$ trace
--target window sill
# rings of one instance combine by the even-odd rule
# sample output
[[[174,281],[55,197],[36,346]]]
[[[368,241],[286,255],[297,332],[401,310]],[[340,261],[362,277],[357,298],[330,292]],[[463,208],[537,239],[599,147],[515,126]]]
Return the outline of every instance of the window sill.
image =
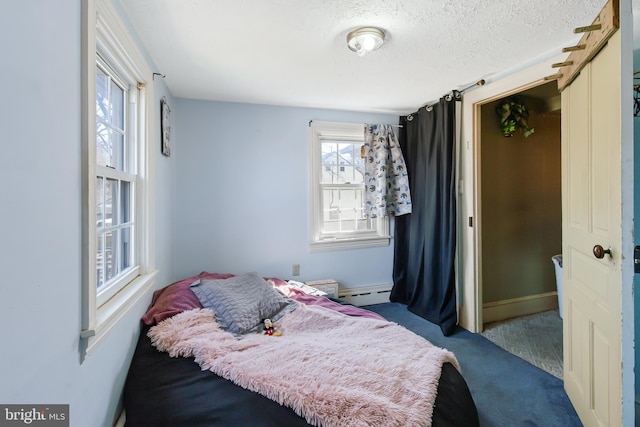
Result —
[[[81,360],[83,361],[106,337],[112,329],[147,292],[155,283],[158,271],[157,270],[137,278],[130,284],[120,291],[98,309],[96,315],[96,328],[81,332]]]
[[[385,237],[375,236],[377,237],[364,238],[342,239],[329,239],[311,242],[309,246],[311,253],[332,251],[353,249],[357,249],[378,247],[389,246],[391,238],[390,236],[383,236]]]

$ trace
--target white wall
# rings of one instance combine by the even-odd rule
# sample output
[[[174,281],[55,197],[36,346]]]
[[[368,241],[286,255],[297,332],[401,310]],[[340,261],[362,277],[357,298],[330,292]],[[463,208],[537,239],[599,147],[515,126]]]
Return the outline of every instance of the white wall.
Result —
[[[0,286],[0,404],[70,404],[71,426],[110,426],[113,421],[139,326],[139,319],[150,300],[150,294],[143,298],[88,358],[82,365],[79,358],[81,241],[80,204],[80,0],[11,0],[3,2],[0,17],[0,50],[4,56],[0,70],[4,99],[0,107],[0,121],[3,125],[0,162]],[[166,284],[171,276],[171,239],[173,162],[159,157],[156,161],[158,184],[156,196],[157,254],[160,271],[158,285]],[[154,86],[156,99],[167,93],[162,81]],[[159,112],[159,100],[154,107]]]
[[[175,145],[177,149],[175,235],[175,273],[182,277],[205,271],[237,274],[254,270],[264,276],[291,278],[292,264],[301,264],[300,280],[332,278],[349,287],[392,283],[393,244],[388,247],[317,253],[309,253],[309,186],[308,182],[309,148],[309,120],[358,123],[398,123],[398,117],[389,115],[178,99],[176,103]]]

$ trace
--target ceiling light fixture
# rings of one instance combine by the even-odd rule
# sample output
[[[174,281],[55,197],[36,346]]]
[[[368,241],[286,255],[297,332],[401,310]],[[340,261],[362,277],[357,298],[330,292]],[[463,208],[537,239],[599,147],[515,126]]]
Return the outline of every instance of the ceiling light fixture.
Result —
[[[378,49],[381,47],[385,40],[385,33],[382,29],[375,27],[361,27],[350,32],[347,36],[347,42],[349,49],[357,53],[359,56],[363,56],[368,53]]]

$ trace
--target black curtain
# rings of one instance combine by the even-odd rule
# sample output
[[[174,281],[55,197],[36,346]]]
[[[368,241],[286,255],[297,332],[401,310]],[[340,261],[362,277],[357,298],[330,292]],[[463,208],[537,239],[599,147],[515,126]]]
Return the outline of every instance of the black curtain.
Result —
[[[400,118],[402,129],[399,135],[399,141],[406,163],[412,200],[412,214],[395,217],[395,239],[393,277],[394,285],[389,299],[406,305],[410,311],[440,326],[444,335],[452,335],[457,324],[455,280],[456,214],[455,186],[456,148],[456,133],[455,106],[459,93],[455,92],[440,99],[437,104],[419,109],[415,114]]]

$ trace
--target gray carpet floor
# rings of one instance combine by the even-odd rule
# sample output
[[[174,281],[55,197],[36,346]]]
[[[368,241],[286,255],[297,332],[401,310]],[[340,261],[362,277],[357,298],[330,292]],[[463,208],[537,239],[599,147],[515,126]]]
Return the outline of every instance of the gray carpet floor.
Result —
[[[563,349],[562,320],[559,316],[557,309],[540,313],[503,321],[485,324],[485,329],[481,334],[486,338],[502,348],[519,357],[561,379],[563,378]]]

